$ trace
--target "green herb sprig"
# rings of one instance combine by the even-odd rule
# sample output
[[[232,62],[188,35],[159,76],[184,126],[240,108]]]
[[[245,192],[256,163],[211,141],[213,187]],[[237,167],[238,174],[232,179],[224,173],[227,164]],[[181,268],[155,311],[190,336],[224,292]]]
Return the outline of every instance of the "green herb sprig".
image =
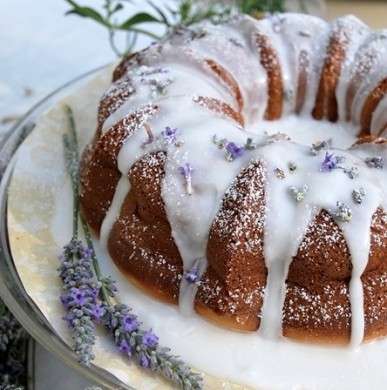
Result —
[[[264,13],[285,12],[285,0],[237,0],[232,6],[223,1],[205,3],[200,1],[190,0],[183,0],[177,1],[176,7],[161,6],[157,5],[151,0],[144,0],[151,12],[144,11],[133,14],[128,17],[124,17],[127,3],[132,4],[132,0],[100,0],[102,3],[100,9],[81,5],[77,2],[73,0],[64,0],[72,7],[65,13],[69,15],[76,15],[90,19],[107,29],[111,47],[118,56],[123,56],[132,50],[137,40],[138,34],[147,36],[155,40],[159,40],[166,34],[180,27],[188,27],[205,20],[209,20],[217,23],[233,15],[240,13],[255,15]],[[127,36],[126,48],[123,51],[118,48],[116,41],[116,36],[118,32],[125,32]],[[163,27],[164,35],[158,35],[150,31],[146,26],[150,23]]]
[[[136,13],[126,18],[124,17],[125,5],[132,2],[128,0],[104,0],[100,10],[90,7],[81,5],[73,0],[64,0],[72,7],[65,13],[68,15],[76,15],[90,19],[106,28],[108,31],[110,44],[115,53],[119,56],[125,55],[133,49],[139,34],[147,36],[155,40],[159,40],[167,33],[178,27],[183,26],[188,27],[203,20],[215,19],[223,17],[230,12],[230,7],[222,5],[209,5],[204,7],[200,7],[192,0],[183,0],[179,2],[176,8],[164,7],[157,6],[152,0],[145,0],[146,3],[151,10],[150,12],[144,11]],[[116,43],[116,34],[121,31],[127,33],[127,37],[126,48],[122,52],[118,47]],[[149,23],[155,24],[164,28],[164,35],[158,35],[150,31],[145,26]]]

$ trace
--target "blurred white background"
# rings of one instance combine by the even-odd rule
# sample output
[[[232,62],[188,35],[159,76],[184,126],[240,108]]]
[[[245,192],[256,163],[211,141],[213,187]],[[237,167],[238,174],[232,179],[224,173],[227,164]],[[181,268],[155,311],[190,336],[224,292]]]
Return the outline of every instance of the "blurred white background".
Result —
[[[93,23],[74,16],[64,16],[65,12],[69,7],[63,0],[0,0],[0,131],[9,128],[15,118],[22,114],[35,103],[47,94],[67,81],[82,73],[111,61],[115,58],[107,41],[105,30]]]

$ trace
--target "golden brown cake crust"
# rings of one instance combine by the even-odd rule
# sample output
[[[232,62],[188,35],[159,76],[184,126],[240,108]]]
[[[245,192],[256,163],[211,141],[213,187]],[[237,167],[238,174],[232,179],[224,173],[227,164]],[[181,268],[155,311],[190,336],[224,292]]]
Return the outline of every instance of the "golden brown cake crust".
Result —
[[[264,119],[271,120],[279,119],[282,115],[284,92],[280,63],[276,52],[270,44],[268,37],[261,33],[255,33],[255,42],[259,52],[261,64],[267,73],[268,83],[268,101]]]
[[[324,65],[320,78],[320,82],[316,98],[315,107],[313,111],[313,118],[320,120],[325,118],[333,122],[337,121],[338,117],[338,106],[336,96],[336,90],[340,76],[342,64],[345,58],[347,40],[340,38],[344,35],[340,31],[333,34],[330,40]]]

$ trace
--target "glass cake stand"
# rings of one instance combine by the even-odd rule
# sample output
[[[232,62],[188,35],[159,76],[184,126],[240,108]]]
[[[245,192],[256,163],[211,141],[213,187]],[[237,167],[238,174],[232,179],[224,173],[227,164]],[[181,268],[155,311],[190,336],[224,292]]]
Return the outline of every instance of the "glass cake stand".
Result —
[[[0,145],[0,296],[19,322],[34,339],[50,352],[58,357],[66,364],[80,372],[83,376],[108,389],[133,389],[120,381],[108,372],[95,366],[87,367],[79,364],[75,355],[68,346],[58,336],[30,297],[26,293],[16,270],[9,246],[7,226],[7,191],[16,158],[15,154],[24,139],[33,131],[36,121],[42,113],[107,67],[105,66],[89,72],[67,83],[52,93],[31,109],[11,130]]]

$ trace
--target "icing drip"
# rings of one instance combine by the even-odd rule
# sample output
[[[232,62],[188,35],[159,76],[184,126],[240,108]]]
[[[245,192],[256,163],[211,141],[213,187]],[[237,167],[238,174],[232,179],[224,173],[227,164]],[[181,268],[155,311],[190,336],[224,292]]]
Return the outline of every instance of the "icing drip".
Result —
[[[181,110],[175,110],[176,99],[172,97],[159,102],[161,114],[156,122],[150,121],[149,126],[155,134],[155,142],[149,144],[144,147],[144,142],[147,137],[145,130],[139,129],[122,148],[118,157],[118,167],[122,174],[127,176],[131,166],[145,154],[162,150],[166,152],[165,175],[162,188],[162,196],[174,239],[183,261],[183,268],[185,272],[191,270],[194,265],[198,266],[200,276],[205,271],[207,263],[206,256],[207,241],[210,227],[220,204],[224,193],[241,168],[238,164],[232,166],[222,157],[221,153],[211,141],[212,135],[206,127],[198,127],[198,123],[206,123],[211,128],[219,128],[219,121],[223,122],[222,131],[222,136],[230,138],[241,132],[236,126],[225,119],[220,118],[204,108],[194,103],[192,98],[178,98]],[[197,285],[188,283],[183,277],[181,284],[180,303],[181,311],[188,315],[193,313],[193,301],[196,293]],[[188,163],[193,167],[192,180],[192,195],[187,193],[185,181],[178,169]],[[176,142],[166,142],[162,134],[165,128],[172,123],[177,129]],[[185,117],[184,112],[195,113],[190,121]]]
[[[327,24],[315,18],[290,14],[257,22],[249,18],[238,18],[223,26],[204,25],[205,32],[199,36],[182,33],[160,46],[152,46],[142,58],[142,66],[126,73],[134,92],[105,121],[101,130],[105,132],[127,115],[148,103],[157,104],[159,115],[144,119],[120,150],[117,161],[122,176],[101,229],[101,243],[106,247],[110,231],[120,212],[121,206],[130,189],[128,175],[134,163],[149,153],[163,150],[166,154],[165,172],[161,193],[174,240],[182,258],[184,272],[180,285],[179,306],[183,314],[192,316],[197,284],[207,267],[207,245],[209,233],[225,193],[239,173],[253,161],[262,161],[266,171],[265,180],[266,210],[264,236],[264,254],[268,274],[261,319],[260,334],[271,339],[282,334],[282,313],[289,267],[301,244],[312,221],[321,210],[326,210],[335,218],[345,237],[352,260],[352,276],[349,289],[352,314],[351,345],[360,344],[364,334],[364,315],[361,276],[367,264],[370,250],[370,229],[373,216],[379,207],[387,208],[387,169],[370,168],[365,162],[366,157],[383,157],[387,162],[386,145],[361,145],[351,148],[359,129],[351,124],[333,124],[312,120],[309,116],[316,93],[330,31]],[[268,40],[278,55],[285,99],[282,115],[297,111],[306,114],[300,117],[289,115],[284,119],[269,122],[262,120],[268,104],[267,88],[269,76],[259,60],[259,54],[252,38],[258,32]],[[344,119],[348,100],[344,86],[352,80],[356,55],[361,42],[370,40],[368,30],[356,18],[341,18],[333,27],[344,27],[355,33],[354,39],[349,41],[344,33],[348,56],[343,67],[343,77],[336,92],[340,117]],[[360,85],[352,107],[358,112],[362,106],[362,97],[378,80],[373,76]],[[384,98],[374,116],[373,129],[383,126],[385,119],[383,108],[387,103]],[[360,201],[353,201],[353,191],[360,188],[367,190]],[[304,77],[299,79],[301,53],[304,58]],[[377,59],[372,66],[377,69],[383,61]],[[166,128],[177,129],[166,138]],[[320,32],[317,42],[310,39]],[[312,144],[320,146],[311,150]]]
[[[304,178],[300,174],[286,177],[281,180],[271,173],[277,167],[284,167],[283,155],[287,155],[290,161],[298,161],[300,156],[297,148],[285,142],[279,142],[278,145],[272,145],[264,155],[265,161],[271,161],[267,163],[266,202],[266,219],[264,241],[264,251],[266,266],[268,270],[268,275],[262,312],[262,320],[259,332],[264,336],[273,338],[282,335],[282,309],[286,292],[286,280],[290,264],[298,249],[307,228],[312,220],[314,213],[313,207],[307,203],[293,201],[290,197],[289,190],[290,186],[301,186],[305,183],[299,182]],[[303,166],[299,166],[299,173]],[[289,226],[294,226],[290,231]]]
[[[121,209],[121,207],[130,188],[130,184],[127,175],[122,175],[117,185],[113,199],[106,215],[101,226],[100,235],[100,240],[101,244],[104,248],[108,248],[108,241],[110,233],[114,224],[119,217]]]

